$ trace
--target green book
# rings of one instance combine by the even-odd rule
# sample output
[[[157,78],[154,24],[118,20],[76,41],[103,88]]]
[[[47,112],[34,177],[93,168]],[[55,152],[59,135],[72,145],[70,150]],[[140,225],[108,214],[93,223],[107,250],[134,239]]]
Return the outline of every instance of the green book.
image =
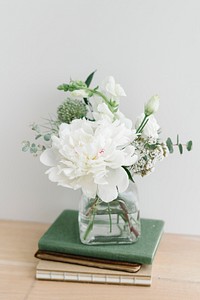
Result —
[[[61,214],[44,234],[40,239],[38,244],[39,252],[55,253],[63,255],[71,255],[81,257],[100,259],[101,260],[116,261],[124,263],[152,264],[156,252],[163,232],[164,224],[163,220],[141,219],[141,238],[135,243],[131,244],[109,245],[86,245],[82,244],[79,238],[78,216],[78,212],[73,210],[64,210]]]

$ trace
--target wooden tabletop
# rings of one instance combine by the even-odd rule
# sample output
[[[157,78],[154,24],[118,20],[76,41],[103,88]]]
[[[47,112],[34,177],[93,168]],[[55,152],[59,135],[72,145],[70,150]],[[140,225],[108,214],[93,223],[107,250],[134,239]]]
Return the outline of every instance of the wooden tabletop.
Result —
[[[152,287],[110,285],[102,284],[78,283],[63,282],[41,281],[35,279],[35,268],[38,260],[33,256],[37,248],[37,243],[39,239],[49,226],[48,224],[42,224],[30,222],[0,221],[0,300],[76,300],[127,300],[131,299],[166,300],[164,299],[196,300],[200,299],[200,236],[190,236],[170,234],[164,234],[158,249],[153,265]]]

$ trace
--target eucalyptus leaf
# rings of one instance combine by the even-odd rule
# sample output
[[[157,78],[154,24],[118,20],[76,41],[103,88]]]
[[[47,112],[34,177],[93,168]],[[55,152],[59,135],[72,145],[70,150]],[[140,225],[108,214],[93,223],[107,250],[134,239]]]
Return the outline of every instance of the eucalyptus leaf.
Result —
[[[26,152],[31,148],[29,147],[31,146],[27,145],[23,147],[22,146],[22,151],[25,152]]]
[[[36,145],[33,143],[30,148],[30,153],[37,153],[37,149],[38,150]]]
[[[26,146],[30,146],[30,142],[28,141],[23,141],[22,143],[22,147]]]
[[[171,138],[168,138],[166,142],[166,144],[170,153],[173,153],[174,149],[173,148],[173,144]]]
[[[38,125],[34,123],[35,124],[31,124],[31,129],[36,132],[39,133],[40,133],[40,129]]]
[[[22,144],[22,150],[23,152],[27,152],[30,148],[30,142],[28,141],[23,141]]]
[[[186,149],[189,151],[193,150],[192,149],[193,144],[191,140],[189,141],[188,141],[186,145]]]
[[[183,148],[182,144],[178,144],[178,146],[180,154],[183,154]]]
[[[43,135],[39,134],[35,137],[36,140],[42,136]]]
[[[51,138],[51,134],[49,133],[47,134],[45,134],[43,138],[44,138],[45,141],[49,141]]]

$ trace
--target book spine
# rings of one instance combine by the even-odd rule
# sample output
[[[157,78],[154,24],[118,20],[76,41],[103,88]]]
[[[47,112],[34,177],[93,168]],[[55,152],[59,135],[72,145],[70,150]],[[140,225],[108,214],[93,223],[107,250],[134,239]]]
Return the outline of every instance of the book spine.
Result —
[[[151,277],[127,276],[119,276],[94,274],[84,274],[78,273],[60,272],[38,271],[36,271],[36,279],[47,280],[68,281],[84,282],[103,283],[114,284],[131,285],[135,285],[150,286],[151,284]]]

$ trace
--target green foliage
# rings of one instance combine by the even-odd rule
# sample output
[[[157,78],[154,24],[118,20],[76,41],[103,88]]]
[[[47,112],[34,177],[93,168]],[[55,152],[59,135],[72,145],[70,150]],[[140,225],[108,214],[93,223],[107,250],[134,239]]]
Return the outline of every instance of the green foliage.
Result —
[[[183,145],[179,143],[178,146],[180,154],[183,154]]]
[[[193,142],[191,140],[189,141],[185,144],[180,143],[180,139],[178,134],[177,133],[176,143],[174,144],[171,139],[172,138],[168,138],[166,142],[166,144],[170,153],[173,153],[174,149],[174,146],[177,146],[179,150],[180,154],[183,154],[184,145],[188,151],[191,151],[192,150]]]
[[[117,112],[119,104],[118,106],[118,104],[115,100],[111,100],[110,99],[108,107],[109,105],[110,109],[113,113]]]
[[[64,83],[64,84],[58,86],[57,88],[58,90],[62,90],[66,92],[68,91],[71,92],[78,90],[84,90],[87,94],[88,95],[87,98],[83,98],[85,105],[89,106],[89,110],[91,108],[90,105],[88,98],[92,97],[93,95],[97,95],[102,98],[102,99],[107,105],[110,111],[114,114],[118,111],[118,103],[115,101],[111,99],[107,98],[107,96],[103,93],[98,90],[99,87],[98,86],[92,89],[93,88],[89,88],[90,85],[94,75],[96,71],[94,71],[88,76],[85,82],[81,81],[75,81],[71,80],[69,84]]]
[[[87,78],[85,82],[85,83],[87,86],[88,87],[89,87],[92,81],[94,75],[96,71],[96,70],[90,74]]]
[[[193,144],[191,140],[187,142],[186,147],[188,151],[191,151],[192,149]]]
[[[152,144],[147,144],[149,143],[145,144],[145,147],[151,150],[155,150],[158,146],[159,144],[158,143]]]
[[[45,141],[50,141],[51,139],[51,135],[52,134],[48,133],[43,136],[43,137]],[[42,136],[42,135],[41,134],[41,136]]]
[[[123,166],[122,165],[123,168],[126,172],[130,181],[134,182],[133,178],[130,171],[127,167]]]
[[[166,144],[170,153],[173,153],[174,149],[173,148],[173,143],[171,139],[172,138],[167,137],[169,138],[167,139]]]
[[[94,75],[96,71],[96,70],[90,74],[87,78],[85,82],[85,83],[87,86],[88,87],[89,87],[92,81]],[[83,98],[84,101],[86,105],[89,105],[89,102],[87,98]],[[88,93],[88,97],[91,97],[93,95],[90,93]]]
[[[30,142],[28,141],[23,141],[22,144],[22,151],[25,152],[29,151],[30,147]]]
[[[96,71],[96,70],[90,74],[85,81],[86,82],[80,81],[75,81],[71,80],[69,84],[64,83],[58,86],[57,88],[58,90],[62,90],[66,92],[69,91],[71,92],[75,90],[84,89],[90,86],[91,83],[94,75]]]
[[[45,150],[45,146],[43,145],[39,145],[41,144],[36,145],[35,143],[31,143],[28,141],[23,141],[22,144],[22,151],[25,152],[29,152],[35,156],[39,155],[37,154],[40,153]]]
[[[35,139],[36,141],[40,139],[41,139],[41,144],[31,143],[29,142],[31,141],[23,141],[22,144],[22,151],[24,152],[28,152],[36,156],[42,153],[45,149],[51,145],[51,137],[53,134],[57,135],[60,122],[56,121],[58,120],[53,120],[51,117],[48,119],[46,119],[46,124],[42,126],[37,125],[39,124],[34,123],[30,125],[30,126],[32,130],[35,134]]]

